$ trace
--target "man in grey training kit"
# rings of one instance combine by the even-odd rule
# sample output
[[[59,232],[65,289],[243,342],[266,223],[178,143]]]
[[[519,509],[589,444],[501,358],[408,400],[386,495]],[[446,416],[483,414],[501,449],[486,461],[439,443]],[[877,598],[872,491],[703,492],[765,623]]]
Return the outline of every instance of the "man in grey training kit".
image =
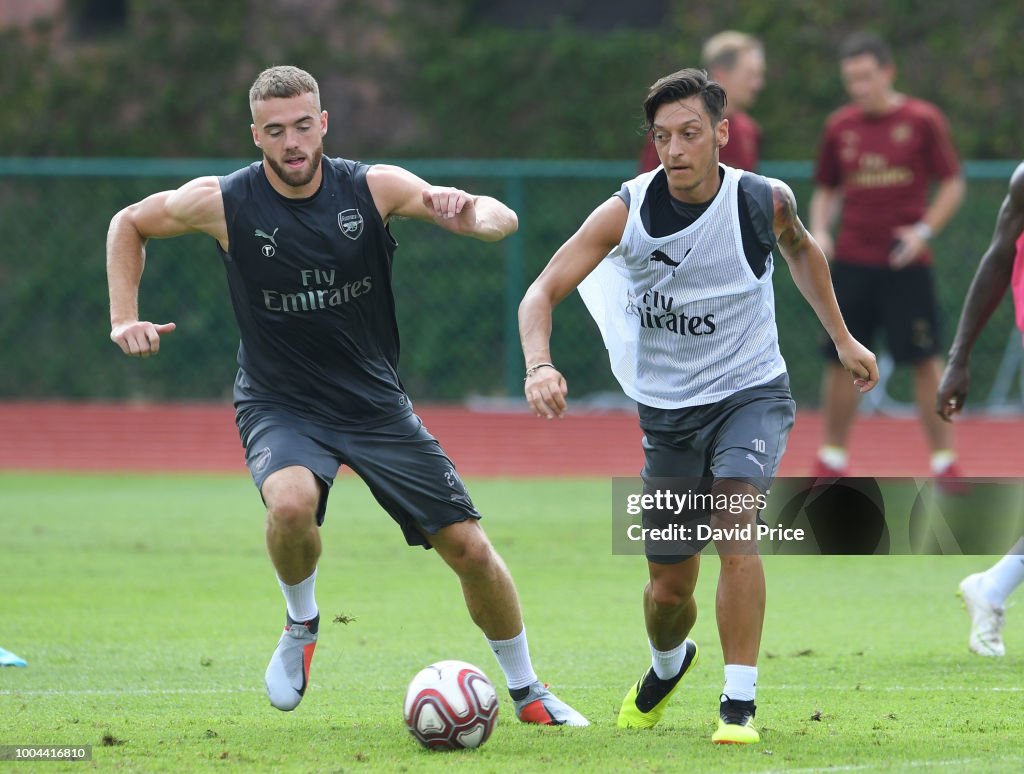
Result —
[[[485,635],[504,672],[520,721],[539,724],[588,725],[585,718],[552,694],[533,671],[517,594],[510,574],[478,523],[479,516],[454,466],[415,414],[397,373],[399,345],[390,269],[396,246],[388,225],[393,217],[408,217],[432,223],[455,234],[496,242],[517,230],[517,214],[495,199],[431,185],[402,168],[323,157],[323,139],[329,125],[314,78],[298,68],[281,65],[261,72],[249,93],[253,139],[264,158],[225,177],[199,177],[174,190],[157,193],[120,211],[111,222],[106,248],[113,340],[127,355],[146,357],[158,353],[162,340],[175,326],[140,320],[137,300],[147,240],[200,232],[217,240],[241,336],[235,392],[236,419],[251,474],[266,505],[266,543],[287,604],[286,626],[266,671],[266,689],[273,707],[292,711],[303,698],[318,634],[319,612],[314,593],[327,497],[340,464],[351,466],[402,530],[408,544],[434,548],[458,575],[470,615]]]

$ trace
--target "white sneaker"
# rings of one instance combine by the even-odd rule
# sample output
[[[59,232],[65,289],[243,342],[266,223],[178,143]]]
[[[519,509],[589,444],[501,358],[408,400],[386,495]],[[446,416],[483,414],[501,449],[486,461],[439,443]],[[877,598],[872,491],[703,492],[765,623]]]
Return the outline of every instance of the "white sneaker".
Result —
[[[971,618],[971,631],[969,641],[969,650],[981,656],[1000,657],[1005,656],[1005,648],[1001,635],[1001,630],[1004,624],[1004,609],[991,603],[985,595],[982,588],[984,580],[981,573],[975,573],[965,578],[959,585],[959,593]]]

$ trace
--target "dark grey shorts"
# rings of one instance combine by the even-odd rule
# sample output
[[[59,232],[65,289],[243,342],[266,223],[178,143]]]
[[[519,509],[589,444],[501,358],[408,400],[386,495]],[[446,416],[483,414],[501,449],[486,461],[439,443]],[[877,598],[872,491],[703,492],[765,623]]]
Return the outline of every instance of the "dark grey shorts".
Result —
[[[471,518],[480,518],[452,462],[415,414],[375,427],[347,428],[315,422],[278,407],[249,405],[236,411],[236,422],[246,453],[246,463],[259,490],[272,473],[291,465],[308,468],[323,485],[316,523],[323,524],[328,493],[340,466],[347,465],[367,484],[375,498],[401,528],[409,545],[430,546],[423,533],[432,535],[444,527]]]
[[[709,492],[714,480],[729,479],[748,483],[762,493],[768,492],[780,464],[795,417],[795,405],[790,392],[788,375],[784,374],[766,384],[742,390],[716,403],[679,409],[660,409],[638,405],[641,427],[644,432],[643,445],[645,463],[642,474],[646,490],[658,488],[667,480],[685,481],[694,491]],[[692,552],[685,555],[647,555],[652,562],[672,563],[684,560]],[[685,517],[696,521],[707,520],[710,514],[706,512],[691,512]],[[659,515],[651,514],[652,526],[658,526]]]

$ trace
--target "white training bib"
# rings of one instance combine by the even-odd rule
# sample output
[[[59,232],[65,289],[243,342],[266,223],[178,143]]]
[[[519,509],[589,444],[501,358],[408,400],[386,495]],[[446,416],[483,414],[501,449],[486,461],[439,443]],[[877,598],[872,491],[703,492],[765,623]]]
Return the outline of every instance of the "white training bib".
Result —
[[[629,214],[621,242],[577,288],[600,329],[614,373],[625,393],[636,401],[655,408],[677,408],[714,403],[742,389],[767,383],[787,370],[778,345],[772,281],[774,259],[769,255],[763,275],[756,278],[744,255],[738,210],[738,181],[743,172],[723,165],[725,173],[719,192],[706,211],[689,227],[665,237],[652,238],[643,227],[640,211],[649,186],[661,168],[639,176],[626,184],[630,197]]]

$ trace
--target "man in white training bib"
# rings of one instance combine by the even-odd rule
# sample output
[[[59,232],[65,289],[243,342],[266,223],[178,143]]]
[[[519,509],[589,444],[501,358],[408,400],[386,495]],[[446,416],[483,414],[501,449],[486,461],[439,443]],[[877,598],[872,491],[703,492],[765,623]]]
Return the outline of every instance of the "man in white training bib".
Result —
[[[667,477],[707,481],[712,501],[759,502],[775,475],[795,415],[785,365],[779,350],[772,284],[773,250],[777,244],[797,285],[836,346],[838,356],[861,391],[871,390],[879,378],[875,356],[850,335],[837,305],[825,257],[798,217],[793,192],[782,182],[719,164],[719,152],[730,140],[725,91],[701,70],[685,69],[656,81],[644,102],[645,116],[662,165],[623,184],[619,192],[597,208],[555,255],[524,296],[518,316],[526,366],[525,394],[538,417],[560,417],[566,410],[567,381],[553,364],[550,346],[553,308],[577,286],[602,332],[614,372],[626,394],[637,401],[645,453],[644,486]],[[734,536],[748,534],[760,511],[755,507],[694,514],[714,536],[722,564],[715,610],[725,659],[725,685],[720,698],[720,722],[711,739],[717,743],[748,743],[760,741],[753,724],[757,660],[765,608],[764,573],[755,542]],[[687,637],[697,617],[693,593],[699,569],[701,545],[669,555],[646,546],[650,579],[643,592],[643,607],[653,664],[627,693],[619,713],[618,726],[650,728],[661,720],[670,696],[697,659],[697,645]]]

